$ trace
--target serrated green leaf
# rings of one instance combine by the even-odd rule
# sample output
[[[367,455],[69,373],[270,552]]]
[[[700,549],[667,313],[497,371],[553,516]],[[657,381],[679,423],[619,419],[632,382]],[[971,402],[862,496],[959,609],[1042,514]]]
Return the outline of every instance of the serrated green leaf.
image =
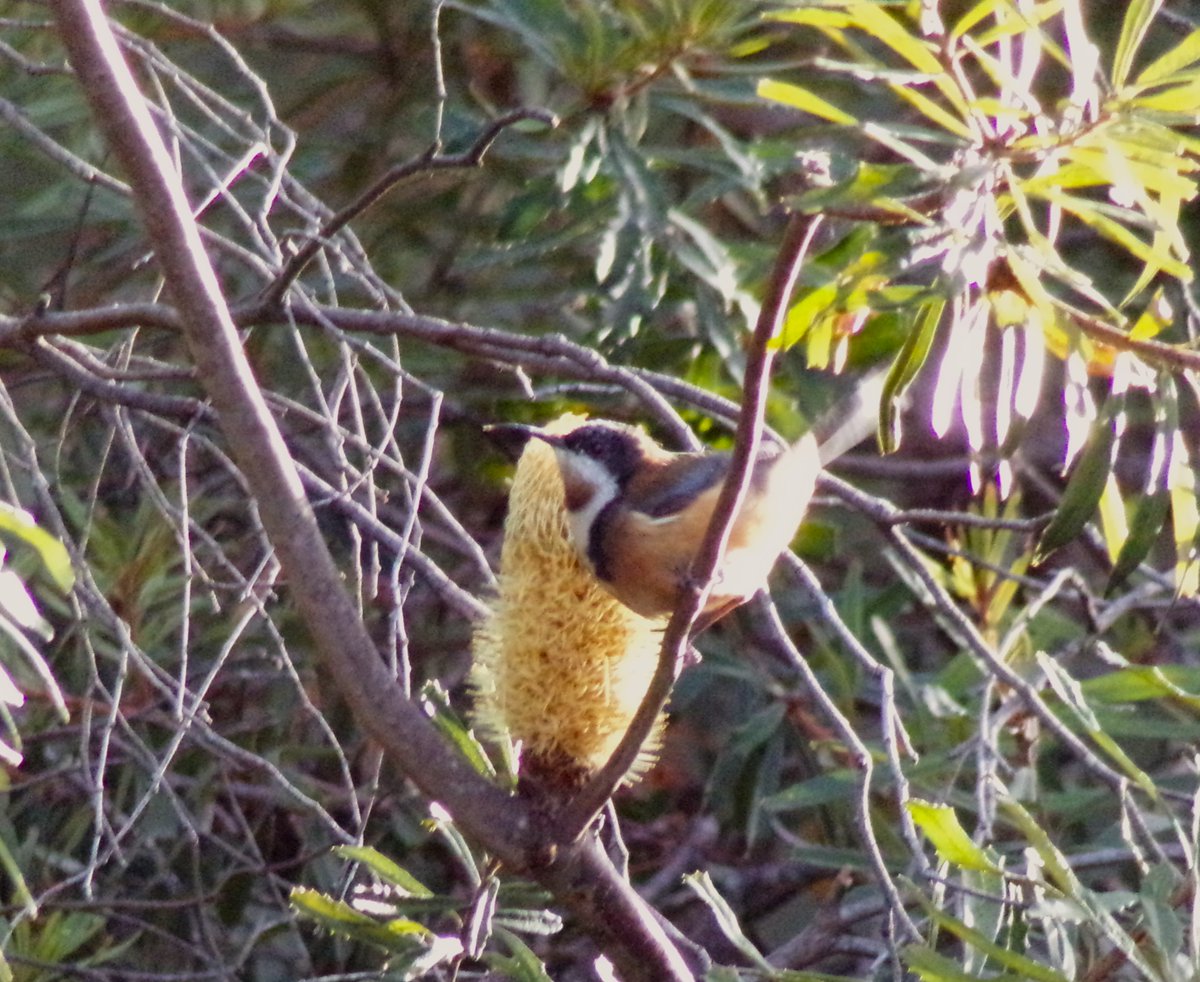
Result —
[[[1129,0],[1125,10],[1125,15],[1117,43],[1111,76],[1112,84],[1118,89],[1123,87],[1129,75],[1136,53],[1140,47],[1151,22],[1161,6],[1163,0]]]
[[[959,822],[952,806],[911,798],[905,805],[913,820],[930,841],[942,860],[967,869],[997,873],[999,869],[995,863],[979,845],[972,841]]]
[[[436,937],[427,927],[406,918],[375,919],[355,909],[350,905],[310,888],[293,888],[289,898],[295,909],[316,921],[331,932],[374,944],[389,951],[408,952],[415,946],[426,948]]]
[[[761,79],[757,86],[756,92],[760,98],[794,108],[827,121],[843,125],[854,125],[859,122],[856,118],[806,89],[793,84],[770,79]]]
[[[314,889],[298,887],[292,889],[289,899],[293,906],[305,913],[329,925],[354,924],[375,924],[370,917],[356,910],[346,903],[334,899]]]
[[[1154,781],[1129,757],[1121,746],[1107,733],[1088,702],[1080,683],[1062,668],[1055,659],[1039,650],[1036,660],[1052,690],[1074,717],[1076,722],[1087,734],[1118,766],[1131,779],[1153,800],[1159,795]]]
[[[423,824],[432,829],[443,838],[446,845],[454,855],[462,868],[468,875],[473,887],[477,888],[483,884],[483,877],[478,862],[470,845],[442,807],[435,803],[431,809],[432,815]]]
[[[918,976],[924,982],[978,982],[981,977],[978,973],[963,971],[955,962],[924,945],[913,944],[901,950],[901,958],[907,968]],[[989,982],[1026,982],[1027,976],[1008,973],[998,974],[990,973],[985,976]]]
[[[1005,896],[1005,878],[1003,874],[986,871],[962,870],[961,881],[964,891],[961,901],[962,919],[990,941],[995,942],[1004,928],[1012,923],[1012,914],[1007,905],[997,899]],[[963,966],[979,975],[987,969],[987,957],[971,948],[963,952]],[[1010,935],[1006,940],[1009,948],[1015,948]]]
[[[820,775],[790,786],[766,798],[763,802],[763,808],[774,811],[784,811],[812,808],[838,802],[850,802],[859,792],[859,775],[847,769]]]
[[[334,853],[350,861],[360,863],[368,868],[382,880],[404,892],[408,896],[423,898],[433,897],[433,892],[406,870],[392,860],[373,848],[366,846],[340,845],[333,848]]]
[[[1040,537],[1035,552],[1034,564],[1040,563],[1053,551],[1071,541],[1080,534],[1096,510],[1112,469],[1118,444],[1119,415],[1123,413],[1123,400],[1111,396],[1104,409],[1093,425],[1087,442],[1080,454],[1053,518]]]
[[[549,936],[559,933],[563,927],[563,919],[552,910],[522,909],[505,907],[494,915],[494,923],[520,933],[542,936]]]
[[[13,901],[20,905],[25,915],[35,919],[38,915],[38,905],[29,889],[19,864],[10,849],[4,836],[0,836],[0,866],[7,875]]]
[[[1147,963],[1141,951],[1129,934],[1113,917],[1106,907],[1105,901],[1083,885],[1075,874],[1067,858],[1052,841],[1043,824],[1027,811],[1022,804],[1010,795],[1002,795],[997,801],[1000,812],[1020,830],[1037,853],[1051,880],[1064,895],[1061,899],[1085,909],[1091,923],[1147,977],[1152,978],[1158,975]]]
[[[1195,469],[1191,466],[1189,450],[1182,434],[1177,433],[1173,442],[1169,481],[1174,546],[1176,551],[1175,582],[1177,593],[1182,596],[1194,596],[1200,593],[1200,490]]]
[[[447,693],[435,679],[427,683],[421,690],[421,697],[432,720],[439,731],[451,741],[461,754],[482,777],[496,779],[496,771],[479,739],[452,708]]]

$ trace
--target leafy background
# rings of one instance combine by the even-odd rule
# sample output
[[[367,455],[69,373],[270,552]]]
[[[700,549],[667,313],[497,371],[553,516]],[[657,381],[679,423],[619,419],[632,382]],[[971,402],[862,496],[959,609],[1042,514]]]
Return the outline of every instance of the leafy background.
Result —
[[[738,5],[708,1],[230,3],[114,4],[110,12],[177,155],[252,361],[385,658],[465,749],[470,624],[493,584],[508,462],[480,433],[488,421],[546,418],[567,407],[648,422],[667,437],[678,414],[712,445],[726,444],[747,333],[790,210],[823,216],[774,375],[768,423],[790,438],[881,371],[880,456],[868,443],[836,465],[774,593],[779,622],[757,607],[702,637],[703,660],[679,679],[658,768],[617,799],[632,881],[715,962],[711,977],[1134,978],[1191,978],[1195,968],[1197,715],[1196,323],[1191,281],[1200,49],[1195,5],[1051,3]],[[13,978],[594,978],[596,948],[541,890],[497,867],[444,815],[383,764],[313,654],[177,334],[149,316],[104,324],[98,310],[159,300],[161,287],[137,221],[41,3],[15,3],[0,22],[0,311],[0,462],[5,508],[1,611],[9,783],[0,810],[7,972]],[[252,317],[292,255],[323,228],[325,247],[289,287],[287,315]],[[405,178],[338,232],[329,220],[392,167]],[[21,333],[39,314],[88,312],[87,329]],[[412,315],[405,323],[337,320],[337,310]],[[478,167],[462,155],[509,113]],[[359,502],[376,524],[353,520],[344,500]],[[671,400],[647,404],[641,383]]]

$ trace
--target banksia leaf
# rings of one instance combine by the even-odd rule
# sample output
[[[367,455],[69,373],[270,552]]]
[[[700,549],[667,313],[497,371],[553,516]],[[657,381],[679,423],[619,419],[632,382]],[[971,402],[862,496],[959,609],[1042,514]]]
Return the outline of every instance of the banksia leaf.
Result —
[[[1075,538],[1081,532],[1095,511],[1105,487],[1116,456],[1122,401],[1116,397],[1111,397],[1104,413],[1094,423],[1088,442],[1075,466],[1053,519],[1043,532],[1036,550],[1035,563],[1041,563],[1051,552]]]
[[[1174,382],[1168,374],[1160,378],[1158,389],[1160,398],[1155,408],[1156,431],[1151,449],[1145,489],[1136,506],[1128,534],[1117,557],[1106,588],[1108,595],[1124,581],[1148,555],[1156,542],[1168,516],[1170,504],[1169,478],[1171,467],[1171,456],[1178,427],[1178,408]]]
[[[474,638],[475,718],[483,731],[499,739],[509,739],[520,748],[520,780],[552,791],[569,792],[605,763],[626,730],[643,697],[656,664],[662,622],[639,617],[605,591],[578,558],[570,542],[561,480],[552,449],[536,439],[526,446],[517,466],[510,494],[497,596]],[[564,416],[546,428],[551,432],[568,432],[584,422],[583,416]]]

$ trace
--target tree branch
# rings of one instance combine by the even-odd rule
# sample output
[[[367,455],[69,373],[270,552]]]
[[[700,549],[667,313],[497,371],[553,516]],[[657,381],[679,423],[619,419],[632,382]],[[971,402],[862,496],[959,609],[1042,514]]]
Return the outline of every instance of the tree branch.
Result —
[[[648,908],[618,875],[593,839],[585,839],[567,849],[547,851],[540,847],[527,805],[484,780],[444,741],[414,703],[404,699],[370,639],[321,535],[295,466],[254,379],[175,170],[97,0],[55,0],[53,7],[61,38],[96,119],[129,177],[144,224],[176,307],[191,355],[260,512],[263,525],[277,552],[298,609],[321,656],[361,724],[426,796],[442,803],[475,841],[513,868],[529,870],[596,934],[623,977],[630,980],[688,980],[694,976]]]
[[[535,120],[551,128],[558,124],[557,116],[547,110],[536,108],[520,108],[506,113],[490,122],[467,149],[457,154],[438,154],[435,147],[419,157],[394,166],[382,175],[355,200],[335,214],[294,253],[278,276],[262,293],[261,300],[270,306],[280,302],[297,277],[331,237],[368,209],[399,183],[414,176],[446,170],[475,168],[479,166],[487,152],[503,130],[521,121]]]
[[[177,308],[190,353],[247,482],[258,501],[264,526],[278,553],[301,615],[360,721],[424,791],[475,830],[490,850],[508,861],[521,865],[529,838],[524,830],[499,818],[509,797],[475,773],[461,757],[451,751],[414,704],[401,699],[341,581],[306,499],[299,476],[251,373],[233,322],[200,239],[181,183],[96,0],[58,0],[53,6],[62,40],[97,121],[130,179],[149,237]]]
[[[762,307],[749,345],[742,401],[731,464],[703,541],[678,604],[667,625],[657,665],[644,698],[612,756],[556,818],[555,834],[563,841],[572,841],[589,827],[629,771],[664,708],[684,661],[691,631],[711,589],[714,576],[724,554],[730,530],[744,500],[759,447],[774,352],[769,343],[780,332],[794,284],[821,219],[796,215],[791,219],[771,273]]]

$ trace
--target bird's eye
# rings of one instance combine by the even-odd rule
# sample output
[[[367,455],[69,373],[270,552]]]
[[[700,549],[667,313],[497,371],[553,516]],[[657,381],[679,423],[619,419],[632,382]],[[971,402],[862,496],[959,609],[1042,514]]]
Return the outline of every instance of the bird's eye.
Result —
[[[609,432],[590,427],[581,427],[568,435],[564,441],[569,448],[583,455],[594,458],[601,459],[606,456],[606,448],[610,445]]]

